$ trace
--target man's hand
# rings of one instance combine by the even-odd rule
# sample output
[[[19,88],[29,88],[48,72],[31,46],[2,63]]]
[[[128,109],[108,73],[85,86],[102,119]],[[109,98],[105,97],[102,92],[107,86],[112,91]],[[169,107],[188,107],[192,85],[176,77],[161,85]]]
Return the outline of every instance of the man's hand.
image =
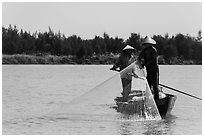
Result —
[[[110,70],[117,70],[115,69],[117,68],[114,67],[110,68]]]
[[[132,74],[132,76],[136,77],[134,78],[139,78],[139,76],[135,74]]]
[[[138,75],[129,73],[127,73],[127,74],[132,76],[136,78],[138,78]]]
[[[139,76],[135,74],[127,73],[129,75],[133,76],[134,78],[138,78],[144,80],[146,79],[142,77],[139,77]]]

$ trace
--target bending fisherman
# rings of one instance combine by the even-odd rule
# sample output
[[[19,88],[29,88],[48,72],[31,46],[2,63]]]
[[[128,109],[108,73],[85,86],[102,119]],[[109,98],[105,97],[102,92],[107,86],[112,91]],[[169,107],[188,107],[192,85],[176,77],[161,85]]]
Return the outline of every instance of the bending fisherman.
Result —
[[[122,51],[122,52],[119,57],[117,61],[110,70],[116,70],[118,67],[120,71],[122,70],[134,62],[135,60],[133,53],[135,52],[135,49],[129,45],[127,45]],[[121,74],[121,79],[122,83],[123,91],[122,90],[123,100],[124,102],[128,101],[128,96],[131,91],[131,86],[132,76],[127,74],[130,74],[128,73],[132,74],[132,69],[126,69],[128,70],[122,73]]]

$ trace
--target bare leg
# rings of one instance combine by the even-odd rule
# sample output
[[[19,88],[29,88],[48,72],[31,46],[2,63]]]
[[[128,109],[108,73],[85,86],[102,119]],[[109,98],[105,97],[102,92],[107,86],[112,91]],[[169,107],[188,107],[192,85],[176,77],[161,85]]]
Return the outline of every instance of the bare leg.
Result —
[[[123,98],[124,103],[125,102],[128,101],[128,97],[130,92],[131,92],[131,80],[126,79],[122,79],[123,93],[122,92]]]

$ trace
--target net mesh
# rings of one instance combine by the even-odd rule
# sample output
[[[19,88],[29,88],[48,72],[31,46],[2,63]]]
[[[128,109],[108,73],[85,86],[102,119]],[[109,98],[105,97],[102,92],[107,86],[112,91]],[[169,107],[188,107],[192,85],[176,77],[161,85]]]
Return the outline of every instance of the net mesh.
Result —
[[[118,113],[122,114],[130,119],[137,121],[146,120],[157,120],[161,119],[159,112],[155,103],[146,79],[143,77],[144,79],[136,78],[132,78],[132,82],[131,91],[128,102],[122,102],[121,92],[123,91],[123,87],[121,81],[121,77],[126,77],[128,73],[132,73],[133,69],[139,76],[143,76],[140,73],[140,69],[134,69],[138,66],[134,62],[126,68],[119,73],[117,72],[113,72],[113,76],[103,82],[86,93],[78,97],[67,104],[63,104],[58,110],[55,110],[56,115],[59,117],[59,115],[66,117],[71,115],[76,117],[80,115],[80,117],[86,115],[86,117],[93,118],[93,116],[99,116],[106,115],[114,116],[112,115]]]

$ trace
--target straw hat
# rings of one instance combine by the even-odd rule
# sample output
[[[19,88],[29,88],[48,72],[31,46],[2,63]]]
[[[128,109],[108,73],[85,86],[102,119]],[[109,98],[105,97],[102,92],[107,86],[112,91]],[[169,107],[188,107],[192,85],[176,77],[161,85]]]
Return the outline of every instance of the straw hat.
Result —
[[[150,37],[148,36],[146,36],[144,42],[142,44],[148,43],[151,44],[156,44],[156,41]]]
[[[135,48],[134,48],[129,45],[127,45],[124,49],[123,47],[123,51],[126,50],[135,50]]]

